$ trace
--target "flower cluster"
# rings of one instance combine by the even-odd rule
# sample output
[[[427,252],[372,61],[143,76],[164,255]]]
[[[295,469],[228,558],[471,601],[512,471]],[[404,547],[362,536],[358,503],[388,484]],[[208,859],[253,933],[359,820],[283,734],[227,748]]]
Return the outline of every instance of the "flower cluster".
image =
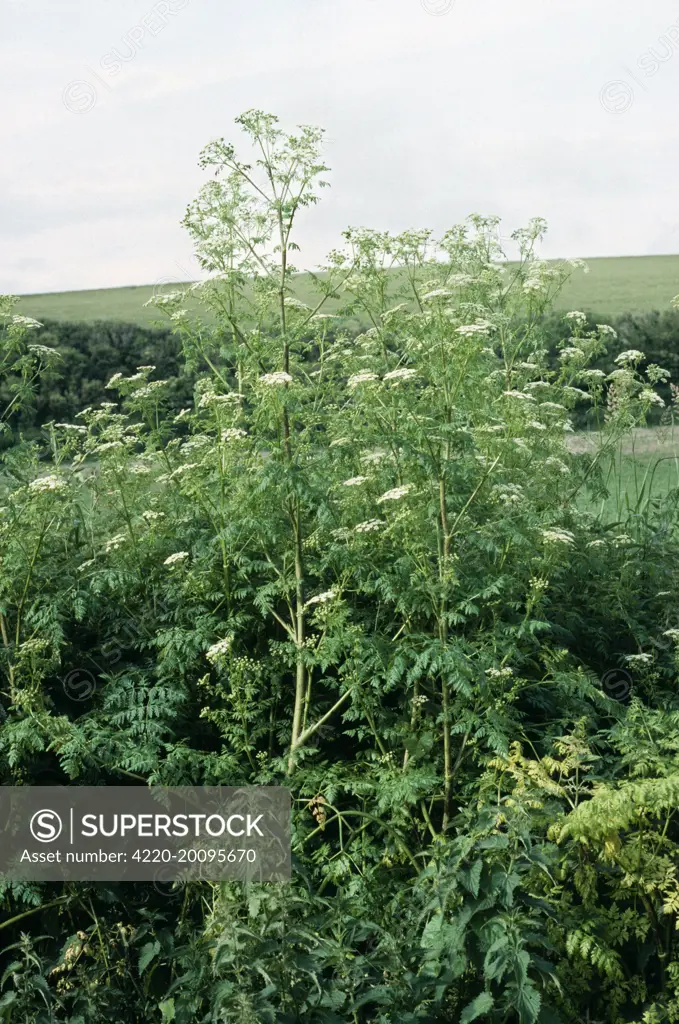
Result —
[[[567,530],[561,529],[548,529],[542,531],[542,537],[546,543],[554,543],[573,544],[575,539],[573,533]]]
[[[34,492],[61,491],[65,489],[68,485],[67,481],[62,477],[52,474],[46,476],[37,478],[29,483],[29,490]]]
[[[233,635],[227,635],[226,637],[216,642],[207,650],[206,655],[207,660],[212,664],[216,664],[228,655],[233,645]]]
[[[353,390],[356,387],[361,384],[377,380],[378,376],[376,373],[364,371],[351,376],[348,381],[348,387]]]
[[[385,374],[383,379],[386,381],[399,381],[411,379],[416,375],[417,371],[409,368],[399,368]]]
[[[414,485],[410,483],[389,490],[376,500],[379,503],[390,500],[398,500],[408,494],[413,489]]]
[[[305,607],[311,606],[317,604],[324,604],[330,601],[336,597],[336,592],[333,588],[309,599],[306,603]]]
[[[180,551],[172,554],[166,558],[163,564],[170,566],[176,564],[185,560],[189,557],[188,552],[184,551]]]
[[[383,521],[378,519],[372,519],[363,522],[356,525],[355,530],[358,533],[364,533],[373,532],[380,529],[384,525],[385,525]]]
[[[264,374],[259,377],[260,382],[267,386],[272,386],[287,385],[293,381],[292,375],[284,371],[278,371],[280,372],[275,372]]]

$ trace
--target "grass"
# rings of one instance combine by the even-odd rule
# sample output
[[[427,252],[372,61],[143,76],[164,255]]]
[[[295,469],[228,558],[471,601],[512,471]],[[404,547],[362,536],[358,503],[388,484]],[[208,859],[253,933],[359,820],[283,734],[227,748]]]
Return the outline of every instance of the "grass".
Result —
[[[625,518],[629,512],[641,512],[651,498],[664,495],[679,487],[679,426],[672,428],[638,428],[622,442],[615,456],[604,465],[604,478],[609,497],[594,502],[606,521]],[[596,447],[596,434],[581,433],[572,436],[570,446],[575,452],[588,452]]]
[[[606,315],[667,309],[672,298],[679,293],[679,255],[596,258],[587,261],[590,273],[576,270],[555,305],[556,310],[580,309]],[[22,296],[19,309],[22,314],[42,319],[91,321],[99,319],[123,321],[147,326],[162,316],[153,308],[144,308],[144,304],[157,290],[168,291],[177,286],[163,285],[160,289],[153,285],[28,295]],[[300,274],[297,295],[303,301],[311,300],[310,277]]]

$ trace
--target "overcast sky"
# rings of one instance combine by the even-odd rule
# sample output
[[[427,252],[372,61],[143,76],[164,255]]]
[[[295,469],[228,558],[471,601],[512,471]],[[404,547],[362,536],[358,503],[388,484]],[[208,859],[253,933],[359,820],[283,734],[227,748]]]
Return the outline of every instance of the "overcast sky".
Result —
[[[363,0],[0,0],[0,292],[25,293],[152,283],[198,277],[189,237],[178,222],[206,176],[196,165],[200,149],[214,137],[239,138],[233,118],[252,106],[278,114],[284,128],[310,122],[326,128],[331,185],[319,206],[305,214],[296,262],[301,268],[319,265],[347,225],[395,230],[427,226],[440,233],[472,212],[502,215],[506,234],[536,215],[549,220],[545,256],[585,256],[679,253],[679,117],[679,6],[666,0]]]

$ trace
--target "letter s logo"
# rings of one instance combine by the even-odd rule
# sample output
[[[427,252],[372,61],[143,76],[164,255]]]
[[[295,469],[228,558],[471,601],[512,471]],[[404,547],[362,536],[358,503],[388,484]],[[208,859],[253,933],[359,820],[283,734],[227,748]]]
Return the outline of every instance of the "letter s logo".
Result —
[[[29,827],[32,835],[38,842],[51,842],[57,839],[61,833],[63,826],[60,816],[55,811],[48,809],[44,809],[37,812],[32,816]]]

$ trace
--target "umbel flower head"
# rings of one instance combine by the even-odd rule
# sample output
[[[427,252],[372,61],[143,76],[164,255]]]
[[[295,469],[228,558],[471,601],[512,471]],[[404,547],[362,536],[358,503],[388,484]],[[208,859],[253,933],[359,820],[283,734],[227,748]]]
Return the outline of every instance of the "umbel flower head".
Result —
[[[336,592],[333,588],[309,599],[306,603],[306,606],[311,606],[317,604],[324,604],[335,598]]]
[[[632,349],[621,352],[614,360],[617,364],[625,365],[635,364],[644,359],[645,355],[642,351]]]
[[[411,368],[401,367],[403,368],[396,369],[385,374],[384,379],[386,381],[399,381],[411,379],[416,376],[417,371]]]
[[[206,657],[209,662],[214,664],[226,657],[231,649],[233,642],[233,635],[227,635],[226,637],[218,641],[209,648],[206,653]]]
[[[351,376],[348,381],[348,387],[353,390],[353,389],[361,384],[373,381],[378,380],[378,375],[372,372],[364,371]]]
[[[184,551],[180,551],[172,554],[166,558],[163,564],[166,565],[171,566],[178,563],[183,561],[189,557],[188,552]]]
[[[260,376],[259,380],[266,386],[276,386],[285,385],[291,383],[293,380],[292,376],[288,373],[284,371],[279,371],[265,374]]]
[[[51,474],[46,476],[40,477],[34,480],[28,485],[30,490],[35,492],[56,491],[62,490],[67,487],[67,480],[54,474]]]
[[[414,485],[411,483],[390,489],[377,499],[378,503],[391,500],[398,500],[408,494],[413,489]]]

